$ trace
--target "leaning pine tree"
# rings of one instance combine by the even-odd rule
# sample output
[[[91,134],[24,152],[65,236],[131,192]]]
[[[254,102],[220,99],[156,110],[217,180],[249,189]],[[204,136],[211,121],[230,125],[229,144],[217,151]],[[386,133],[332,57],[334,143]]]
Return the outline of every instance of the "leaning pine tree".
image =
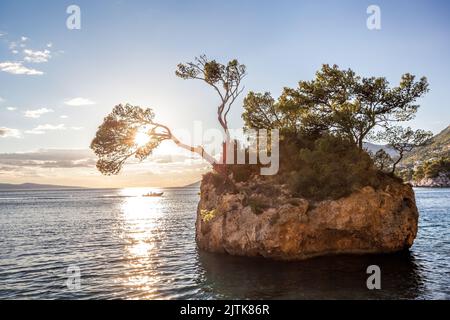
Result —
[[[211,155],[206,152],[202,146],[190,146],[180,141],[167,126],[154,121],[155,115],[152,109],[127,104],[125,105],[119,104],[113,108],[112,112],[106,117],[98,129],[96,135],[91,144],[91,148],[98,157],[97,166],[98,170],[105,175],[118,174],[129,157],[134,157],[141,161],[145,159],[165,140],[172,140],[176,145],[199,155],[217,169],[218,161]],[[227,117],[232,105],[243,90],[240,83],[246,74],[246,67],[236,60],[232,60],[225,65],[212,60],[208,60],[203,54],[192,62],[178,65],[176,75],[183,79],[192,79],[201,80],[213,88],[220,98],[220,102],[217,108],[217,117],[225,135],[222,159],[226,164],[226,144],[230,142]],[[140,144],[137,138],[141,135],[145,135],[145,144]]]

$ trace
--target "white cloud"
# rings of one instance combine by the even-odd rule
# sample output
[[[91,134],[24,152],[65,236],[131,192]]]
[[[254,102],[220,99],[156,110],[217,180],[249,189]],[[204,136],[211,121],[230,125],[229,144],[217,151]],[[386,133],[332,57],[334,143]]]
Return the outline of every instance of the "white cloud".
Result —
[[[79,131],[85,129],[82,127],[66,127],[65,124],[53,125],[49,124],[45,124],[43,125],[39,125],[31,130],[24,131],[26,132],[24,133],[38,135],[44,134],[48,131],[53,131],[70,130],[74,130]]]
[[[9,111],[14,111],[18,109],[14,107],[13,107],[7,107],[6,109]]]
[[[0,127],[0,138],[9,138],[7,137],[19,138],[20,136],[20,132],[19,130],[5,127]]]
[[[62,119],[66,119],[69,117],[66,115],[61,115],[60,118]]]
[[[59,168],[65,168],[88,167],[95,168],[96,158],[95,154],[90,149],[80,149],[82,150],[72,149],[65,150],[57,149],[39,149],[39,150],[27,152],[7,153],[0,153],[0,166],[7,166],[10,168],[2,168],[11,170],[14,168],[23,169],[23,167]]]
[[[49,50],[39,51],[35,51],[28,49],[26,49],[22,52],[24,52],[25,56],[24,60],[28,62],[35,63],[39,63],[48,62],[48,61],[51,57],[51,53]]]
[[[82,106],[93,105],[96,103],[88,99],[79,97],[68,100],[67,99],[64,103],[69,106]]]
[[[9,45],[9,49],[13,50],[13,49],[17,48],[17,43],[15,42],[10,42]]]
[[[0,62],[0,71],[6,72],[11,74],[20,75],[40,75],[44,74],[43,72],[35,69],[29,68],[23,65],[22,62],[13,62],[8,61],[4,62]]]
[[[39,108],[41,109],[29,110],[25,111],[25,117],[32,118],[40,118],[41,116],[41,115],[52,112],[54,111],[52,109],[44,108]]]
[[[20,52],[17,50],[12,50],[13,55],[14,54],[18,54]]]
[[[45,124],[43,125],[39,125],[31,130],[28,130],[24,132],[28,134],[34,134],[36,135],[45,134],[47,130],[48,131],[66,130],[66,128],[64,124],[54,125],[49,124]]]
[[[47,44],[48,49],[49,48],[52,48],[53,46],[53,42],[52,44],[51,42]]]
[[[22,36],[21,39],[22,42],[24,42],[28,40],[28,37]]]
[[[5,100],[5,98],[4,100],[1,96],[0,99],[0,103],[4,102]]]

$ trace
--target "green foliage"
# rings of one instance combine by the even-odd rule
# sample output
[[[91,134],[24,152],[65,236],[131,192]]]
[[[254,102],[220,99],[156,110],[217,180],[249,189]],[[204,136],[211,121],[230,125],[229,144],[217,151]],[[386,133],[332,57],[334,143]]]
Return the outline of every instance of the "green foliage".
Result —
[[[246,74],[246,66],[241,64],[235,59],[229,61],[226,65],[219,63],[214,60],[210,60],[204,55],[200,56],[195,58],[194,62],[182,63],[178,64],[175,74],[182,79],[195,79],[202,80],[211,85],[215,86],[219,85],[226,90],[231,90],[238,85],[238,84]]]
[[[294,193],[300,196],[316,200],[331,199],[336,199],[347,195],[357,189],[368,185],[377,186],[379,183],[377,172],[369,155],[364,151],[356,147],[353,143],[338,137],[330,136],[325,136],[316,140],[312,149],[306,148],[299,150],[296,160],[296,169],[286,175],[289,176],[288,181],[290,187]]]
[[[424,166],[424,172],[426,177],[431,178],[437,177],[440,173],[444,173],[450,176],[450,158],[442,158],[438,159],[426,162]]]
[[[201,219],[206,223],[213,219],[217,214],[217,210],[203,210],[203,209],[200,211]]]
[[[394,126],[392,127],[387,127],[385,131],[380,132],[377,136],[377,139],[386,141],[389,145],[391,147],[398,152],[399,155],[397,159],[393,162],[392,166],[391,173],[395,172],[397,164],[399,164],[403,157],[406,152],[409,152],[418,147],[424,145],[429,142],[431,137],[433,136],[432,132],[428,132],[423,130],[414,130],[409,127],[405,128],[398,126]]]
[[[405,168],[407,169],[400,170],[398,173],[398,175],[404,182],[408,182],[413,180],[414,173],[415,173],[413,169],[409,168]]]
[[[138,106],[133,106],[129,104],[123,105],[121,104],[114,107],[111,113],[107,116],[99,127],[90,147],[99,158],[97,162],[97,167],[100,172],[107,175],[114,174],[118,174],[126,160],[133,156],[141,161],[148,157],[152,152],[162,141],[170,138],[170,133],[167,128],[154,122],[154,114],[151,108],[144,109]],[[135,140],[136,134],[143,129],[149,137],[148,142],[144,145],[139,145]]]
[[[441,157],[435,159],[426,161],[421,164],[416,166],[415,168],[407,167],[399,171],[398,174],[404,181],[413,181],[418,182],[423,179],[428,178],[435,178],[442,174],[443,174],[450,178],[450,157]]]
[[[393,160],[389,154],[382,149],[381,149],[377,151],[373,157],[373,160],[376,167],[380,170],[384,172],[390,172],[390,168],[394,161]]]
[[[308,81],[300,81],[297,89],[287,88],[286,87],[276,103],[269,93],[257,94],[250,92],[244,102],[244,120],[247,128],[257,128],[261,126],[265,128],[275,127],[297,132],[332,133],[352,141],[362,150],[364,139],[371,134],[373,129],[378,125],[386,126],[393,122],[412,120],[418,108],[414,102],[428,91],[428,84],[425,77],[416,82],[415,76],[408,74],[403,75],[398,86],[390,87],[388,81],[384,78],[366,78],[358,76],[351,69],[342,70],[337,66],[323,65],[321,70],[316,73],[315,79]]]
[[[175,75],[183,79],[191,79],[200,80],[211,86],[218,95],[220,99],[220,103],[217,109],[218,120],[227,135],[226,140],[230,138],[228,134],[228,122],[227,117],[232,105],[236,100],[238,96],[242,93],[241,82],[246,75],[246,66],[240,63],[235,59],[229,61],[226,65],[219,63],[214,60],[209,60],[205,55],[201,55],[192,62],[178,64],[178,65]]]
[[[249,92],[247,96],[244,100],[244,110],[242,117],[246,125],[247,129],[282,129],[285,131],[296,131],[297,127],[296,123],[299,119],[297,112],[289,112],[280,108],[281,105],[274,100],[268,91],[263,94],[259,93]]]
[[[376,187],[380,184],[381,177],[371,158],[364,150],[360,150],[353,142],[330,134],[316,136],[309,133],[297,133],[285,132],[280,142],[280,169],[278,175],[271,178],[267,183],[263,179],[248,191],[249,195],[261,194],[267,197],[278,197],[277,188],[273,188],[272,184],[283,184],[287,183],[294,195],[316,200],[333,199],[348,195],[355,190],[368,185]],[[258,166],[240,165],[226,166],[236,182],[246,181],[258,173]],[[264,210],[267,203],[262,202],[258,197],[249,201],[253,211],[257,213]]]
[[[426,78],[419,79],[408,73],[402,76],[397,86],[391,86],[384,77],[362,77],[355,74],[351,69],[343,70],[337,66],[323,65],[312,81],[300,81],[297,88],[285,88],[281,96],[276,100],[268,92],[260,93],[250,92],[244,100],[244,112],[242,116],[247,129],[279,129],[281,134],[280,147],[280,170],[277,179],[280,184],[288,181],[292,191],[299,196],[318,200],[343,197],[356,189],[369,185],[376,188],[387,181],[396,180],[393,175],[404,154],[419,146],[424,145],[431,136],[429,132],[394,126],[392,124],[413,119],[419,107],[415,102],[428,91],[428,83]],[[375,136],[374,132],[376,128],[381,130],[382,137],[401,155],[394,160],[383,150],[376,153],[373,160],[363,149],[364,140]],[[237,176],[243,179],[250,177],[249,171],[242,170]],[[403,172],[404,177],[411,176],[413,172]]]
[[[416,168],[414,173],[413,180],[418,181],[424,178],[434,178],[440,175],[440,174],[444,174],[450,177],[450,158],[446,158],[442,157],[437,159],[431,160],[425,162],[421,165]]]
[[[413,176],[413,180],[415,181],[419,181],[425,178],[425,174],[424,169],[422,166],[419,166],[414,172]]]
[[[450,158],[450,125],[448,127],[435,136],[431,139],[430,143],[419,147],[407,153],[401,163],[402,166],[407,167],[413,167],[417,163],[423,163],[427,161],[432,158]]]

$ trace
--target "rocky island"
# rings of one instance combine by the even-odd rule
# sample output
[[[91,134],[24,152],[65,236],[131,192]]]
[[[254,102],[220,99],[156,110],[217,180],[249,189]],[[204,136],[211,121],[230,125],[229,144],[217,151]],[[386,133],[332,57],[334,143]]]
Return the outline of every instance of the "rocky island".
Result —
[[[310,201],[306,199],[294,197],[286,186],[266,184],[257,179],[244,183],[238,183],[234,190],[224,190],[221,186],[215,185],[210,172],[203,180],[201,186],[201,199],[198,207],[196,227],[196,240],[200,249],[212,252],[217,252],[243,256],[260,256],[282,260],[297,260],[324,255],[341,254],[384,253],[399,251],[410,248],[417,234],[418,214],[413,191],[410,185],[394,182],[378,189],[368,186],[347,196],[336,200]]]
[[[175,74],[181,78],[199,80],[212,87],[219,97],[216,115],[223,130],[223,136],[219,142],[223,150],[217,157],[202,145],[192,146],[180,141],[169,127],[156,121],[153,110],[127,104],[115,106],[99,128],[90,146],[98,157],[97,168],[104,174],[118,174],[129,157],[144,161],[164,140],[170,140],[178,146],[195,154],[210,164],[213,170],[203,177],[196,221],[196,238],[199,249],[242,256],[256,256],[284,260],[297,260],[324,255],[347,254],[385,253],[400,251],[411,247],[417,234],[418,214],[412,186],[398,175],[398,165],[406,153],[426,143],[433,134],[429,132],[402,127],[397,123],[412,120],[419,107],[416,101],[428,91],[428,83],[425,77],[419,79],[408,73],[402,76],[398,85],[392,87],[384,77],[360,77],[351,69],[344,70],[335,65],[324,64],[312,81],[300,81],[297,88],[284,88],[279,98],[275,99],[267,92],[261,93],[249,92],[243,101],[244,141],[239,141],[230,134],[227,117],[232,105],[243,90],[241,83],[246,74],[246,67],[235,60],[222,64],[201,55],[192,62],[179,64]],[[385,152],[370,154],[364,147],[367,139],[375,136],[387,143],[399,154],[394,160]],[[268,167],[267,157],[274,160]]]

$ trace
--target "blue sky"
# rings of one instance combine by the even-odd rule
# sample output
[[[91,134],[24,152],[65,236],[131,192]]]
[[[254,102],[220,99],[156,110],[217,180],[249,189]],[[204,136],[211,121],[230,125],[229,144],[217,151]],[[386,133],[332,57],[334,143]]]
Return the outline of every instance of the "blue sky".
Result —
[[[450,86],[450,3],[446,1],[189,1],[109,1],[105,0],[83,1],[17,1],[1,0],[0,5],[0,71],[0,150],[0,154],[22,153],[32,154],[44,149],[50,159],[49,150],[87,149],[98,125],[116,103],[126,102],[154,108],[158,120],[174,127],[191,128],[194,120],[201,120],[205,127],[217,127],[214,110],[217,101],[214,93],[200,83],[184,81],[174,77],[176,65],[202,53],[219,60],[237,58],[249,68],[245,84],[247,90],[270,91],[277,97],[284,86],[295,86],[299,80],[311,79],[323,63],[337,64],[367,76],[385,76],[395,85],[403,73],[409,72],[429,79],[431,91],[420,102],[422,107],[412,125],[438,133],[450,123],[447,96]],[[21,179],[13,175],[12,164],[3,162],[0,155],[0,181],[63,181],[64,175],[52,177],[57,168],[21,165]],[[76,3],[81,9],[81,30],[66,29],[66,7]],[[381,30],[369,30],[366,26],[367,6],[377,4],[381,10]],[[241,101],[234,106],[230,121],[233,127],[241,126]],[[88,171],[94,182],[72,181],[88,185],[102,185],[101,178]],[[154,183],[166,185],[164,177],[156,177]],[[185,181],[199,176],[200,166]],[[81,165],[70,169],[83,170]],[[88,172],[76,171],[82,176]],[[161,173],[159,168],[151,174]],[[118,178],[117,184],[124,182]]]

